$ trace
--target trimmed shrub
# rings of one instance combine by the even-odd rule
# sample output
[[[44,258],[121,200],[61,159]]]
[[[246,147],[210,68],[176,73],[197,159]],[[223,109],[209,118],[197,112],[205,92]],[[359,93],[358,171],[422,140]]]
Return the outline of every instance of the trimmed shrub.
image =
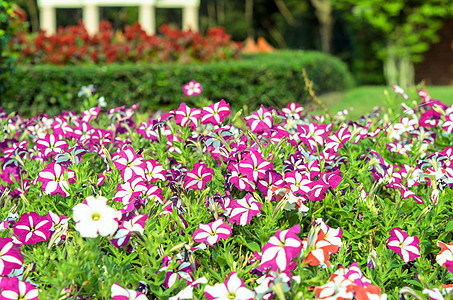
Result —
[[[73,66],[53,66],[47,65],[18,67],[7,81],[8,90],[0,96],[2,108],[6,111],[18,110],[23,115],[34,115],[45,112],[51,116],[65,110],[72,110],[82,99],[77,96],[77,89],[85,85],[92,84],[96,87],[98,94],[104,96],[110,107],[140,103],[147,111],[177,107],[181,102],[191,100],[183,95],[181,86],[191,80],[196,80],[203,85],[203,96],[215,102],[223,98],[237,108],[241,108],[246,105],[253,110],[258,104],[271,105],[278,107],[286,105],[290,101],[304,103],[307,98],[301,69],[305,68],[309,77],[314,83],[314,89],[319,94],[326,92],[345,89],[352,86],[352,77],[344,64],[338,59],[319,52],[287,51],[279,51],[274,53],[248,55],[238,61],[219,62],[204,64],[188,64],[166,63],[143,65]]]

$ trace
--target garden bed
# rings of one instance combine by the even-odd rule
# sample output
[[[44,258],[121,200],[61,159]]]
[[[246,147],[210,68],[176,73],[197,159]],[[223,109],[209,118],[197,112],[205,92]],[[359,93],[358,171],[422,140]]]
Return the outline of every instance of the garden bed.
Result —
[[[189,108],[185,102],[166,113],[137,118],[138,105],[104,109],[105,100],[88,87],[80,91],[80,111],[65,111],[52,118],[43,114],[26,119],[16,114],[2,113],[2,194],[0,198],[0,295],[5,299],[47,299],[189,299],[193,298],[225,299],[395,299],[411,295],[420,298],[443,299],[452,289],[453,272],[451,202],[453,108],[430,98],[427,91],[419,90],[416,98],[410,98],[397,86],[391,96],[399,104],[400,110],[377,108],[356,122],[348,121],[346,111],[331,116],[311,114],[298,104],[291,103],[281,110],[262,106],[250,115],[232,114],[225,100],[210,104],[195,81],[183,89],[193,103],[207,103],[202,108]]]

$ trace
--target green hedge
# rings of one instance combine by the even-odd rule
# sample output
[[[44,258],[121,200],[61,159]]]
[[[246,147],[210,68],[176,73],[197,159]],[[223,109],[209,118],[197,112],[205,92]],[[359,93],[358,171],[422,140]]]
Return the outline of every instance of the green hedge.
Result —
[[[307,97],[301,70],[305,67],[309,77],[314,83],[314,89],[319,94],[330,91],[341,90],[351,87],[353,83],[352,77],[347,68],[339,59],[317,52],[289,51],[280,51],[274,53],[251,55],[244,55],[242,60],[204,64],[183,64],[167,63],[147,65],[67,66],[62,67],[45,65],[39,66],[19,66],[6,82],[8,88],[0,97],[0,106],[7,112],[17,110],[22,115],[30,116],[45,112],[50,115],[58,114],[63,110],[69,110],[79,107],[82,99],[77,96],[78,91],[82,85],[94,84],[99,94],[104,96],[109,106],[130,105],[140,102],[144,110],[149,111],[157,109],[176,108],[181,101],[191,102],[182,92],[182,85],[194,79],[203,85],[203,96],[213,101],[224,99],[236,108],[240,108],[246,105],[253,110],[258,104],[282,106],[292,101],[303,103]]]

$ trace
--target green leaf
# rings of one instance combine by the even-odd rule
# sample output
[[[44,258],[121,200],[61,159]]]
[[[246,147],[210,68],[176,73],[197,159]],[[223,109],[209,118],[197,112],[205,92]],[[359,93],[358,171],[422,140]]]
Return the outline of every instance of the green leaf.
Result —
[[[451,221],[447,223],[445,231],[449,232],[453,230],[453,220],[451,220]]]
[[[253,242],[247,242],[247,246],[251,251],[255,252],[255,251],[259,252],[261,251],[261,247],[257,244],[259,243]]]

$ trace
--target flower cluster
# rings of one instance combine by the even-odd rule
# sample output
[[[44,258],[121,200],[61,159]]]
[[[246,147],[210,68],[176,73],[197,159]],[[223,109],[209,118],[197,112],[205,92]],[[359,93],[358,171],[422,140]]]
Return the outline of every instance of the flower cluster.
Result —
[[[58,33],[48,36],[45,31],[40,31],[37,35],[33,36],[21,31],[16,32],[15,43],[10,46],[10,50],[20,52],[18,61],[35,64],[55,64],[62,65],[66,64],[87,63],[103,64],[107,63],[150,62],[161,62],[178,61],[187,63],[195,61],[202,62],[207,62],[232,59],[237,59],[240,55],[241,44],[230,40],[231,38],[222,27],[217,27],[208,29],[205,36],[191,30],[185,31],[165,25],[160,28],[158,35],[149,35],[141,27],[139,23],[125,27],[123,32],[113,30],[111,22],[101,21],[99,25],[99,33],[89,35],[81,19],[78,25],[59,28]]]
[[[299,104],[291,103],[282,109],[262,106],[247,117],[235,112],[224,99],[198,108],[182,103],[169,112],[161,112],[148,116],[137,113],[139,105],[105,108],[97,103],[78,112],[66,111],[52,118],[44,114],[27,119],[0,111],[0,119],[4,129],[0,135],[0,299],[38,299],[76,298],[93,299],[261,299],[282,298],[333,299],[381,299],[411,296],[445,299],[452,290],[453,252],[451,210],[451,187],[453,183],[453,141],[450,122],[453,118],[453,107],[431,98],[425,90],[418,90],[420,104],[412,108],[401,103],[401,114],[395,117],[395,110],[377,109],[356,121],[346,121],[343,112],[334,116],[313,115]],[[202,93],[201,84],[190,80],[181,90],[189,97]],[[94,87],[87,86],[79,92],[89,98],[95,96]],[[410,97],[395,86],[397,100]]]

